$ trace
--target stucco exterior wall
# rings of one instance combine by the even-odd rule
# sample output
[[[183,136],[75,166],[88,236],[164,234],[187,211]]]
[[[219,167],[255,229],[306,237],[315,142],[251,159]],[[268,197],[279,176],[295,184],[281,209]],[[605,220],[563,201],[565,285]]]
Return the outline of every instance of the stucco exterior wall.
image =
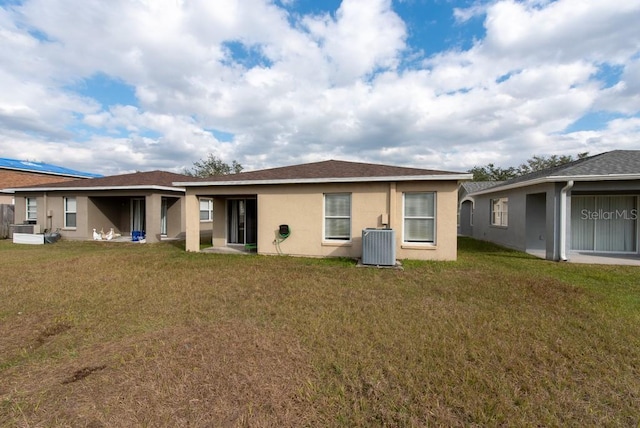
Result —
[[[26,213],[25,196],[14,196],[14,221],[17,225],[23,223],[26,219]]]
[[[553,259],[553,254],[557,253],[556,243],[557,227],[556,221],[558,208],[558,186],[553,183],[539,185],[473,196],[474,201],[472,235],[474,238],[493,242],[506,247],[522,251],[533,249],[548,252]],[[495,226],[491,224],[491,199],[508,198],[508,226]],[[532,204],[538,204],[543,202],[545,207],[533,207]]]
[[[130,207],[128,199],[110,198],[103,198],[84,195],[76,197],[78,206],[77,219],[77,228],[76,233],[69,231],[62,236],[72,239],[83,239],[92,238],[93,229],[95,228],[98,232],[102,231],[106,233],[113,227],[116,233],[126,234],[130,233],[129,218]]]
[[[15,195],[14,214],[14,220],[15,224],[22,224],[27,220],[26,215],[26,198],[29,197],[36,198],[37,210],[37,217],[36,224],[40,225],[42,229],[49,227],[50,222],[48,222],[45,210],[40,208],[46,206],[47,201],[43,194],[39,193],[26,193],[23,195]]]
[[[396,230],[396,258],[435,260],[455,260],[457,251],[456,230],[457,181],[424,181],[401,183],[378,182],[362,183],[295,184],[251,186],[215,186],[203,188],[188,188],[186,197],[187,239],[186,247],[188,251],[199,251],[198,233],[199,229],[198,197],[214,197],[213,230],[213,246],[227,246],[227,236],[226,199],[237,197],[255,197],[257,201],[257,218],[258,254],[278,254],[279,249],[283,254],[302,256],[325,257],[344,257],[359,258],[362,254],[361,232],[363,228],[383,227],[383,220]],[[402,245],[403,192],[419,192],[436,192],[436,245]],[[340,242],[323,240],[324,193],[351,193],[351,241]],[[277,247],[274,242],[280,224],[288,224],[291,230],[290,236]]]
[[[280,244],[281,251],[286,254],[307,256],[360,257],[362,250],[360,231],[368,227],[380,227],[379,216],[388,211],[387,192],[388,186],[381,183],[369,184],[365,183],[356,185],[334,184],[330,185],[282,186],[272,186],[269,190],[258,194],[258,251],[263,254],[277,254],[277,249],[273,243],[279,225],[288,224],[292,235]],[[351,228],[352,240],[344,242],[323,240],[323,221],[324,193],[351,193]]]
[[[524,251],[525,247],[524,210],[520,209],[519,205],[524,206],[524,196],[513,192],[505,191],[484,195],[474,196],[473,227],[473,237],[477,239],[485,240],[499,244],[507,247]],[[491,200],[505,197],[508,198],[508,226],[495,226],[491,224]]]
[[[167,237],[183,237],[185,229],[184,202],[184,197],[168,197],[167,218]]]

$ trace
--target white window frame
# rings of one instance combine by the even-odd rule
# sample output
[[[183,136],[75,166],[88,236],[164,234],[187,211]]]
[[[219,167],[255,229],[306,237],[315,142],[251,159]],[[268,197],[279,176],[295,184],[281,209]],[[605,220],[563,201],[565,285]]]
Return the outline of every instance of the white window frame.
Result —
[[[334,193],[325,193],[323,196],[323,241],[335,243],[340,243],[351,242],[352,238],[352,194],[344,192],[338,192]],[[348,196],[349,200],[349,211],[348,215],[327,215],[327,199],[335,196],[342,196],[340,197]],[[331,219],[345,219],[349,221],[348,232],[348,236],[327,236],[327,220]]]
[[[508,227],[508,197],[501,197],[501,198],[490,199],[490,222],[492,226],[501,227]]]
[[[63,197],[64,223],[64,229],[76,229],[77,225],[77,201],[76,197]],[[68,214],[75,214],[74,220],[74,224],[69,226],[68,218]],[[73,210],[69,209],[68,202],[72,200],[74,205]]]
[[[25,219],[28,220],[33,220],[37,221],[37,198],[35,197],[26,197],[25,200]],[[32,202],[32,204],[29,203]]]
[[[213,199],[211,198],[200,198],[199,201],[199,211],[200,221],[203,222],[209,222],[213,221]],[[203,210],[203,203],[207,203],[208,207],[207,208]],[[207,212],[207,218],[202,218],[203,213]]]
[[[427,245],[432,246],[436,244],[437,240],[437,192],[430,191],[428,192],[407,192],[403,193],[403,219],[402,223],[403,227],[403,244],[410,245]],[[406,195],[433,195],[433,214],[426,213],[411,216],[406,213]],[[422,220],[426,221],[431,220],[433,221],[433,240],[426,240],[410,239],[407,234],[406,220]]]

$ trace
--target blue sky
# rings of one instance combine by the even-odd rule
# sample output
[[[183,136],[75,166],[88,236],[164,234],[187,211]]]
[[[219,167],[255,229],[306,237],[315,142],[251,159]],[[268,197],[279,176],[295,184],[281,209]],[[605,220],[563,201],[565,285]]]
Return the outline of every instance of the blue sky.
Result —
[[[334,1],[294,0],[148,0],[128,1],[28,0],[0,2],[0,153],[3,157],[35,160],[103,174],[159,169],[179,172],[211,153],[230,163],[237,159],[247,170],[329,159],[339,159],[460,171],[491,162],[505,167],[519,164],[534,155],[591,153],[640,148],[640,1],[527,0],[458,1],[454,0],[356,0]]]

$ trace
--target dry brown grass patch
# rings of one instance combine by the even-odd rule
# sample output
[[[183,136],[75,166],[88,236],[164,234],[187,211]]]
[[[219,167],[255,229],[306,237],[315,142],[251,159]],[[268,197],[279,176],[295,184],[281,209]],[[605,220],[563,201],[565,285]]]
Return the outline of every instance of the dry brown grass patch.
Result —
[[[530,426],[636,426],[640,420],[640,284],[634,267],[604,267],[551,263],[476,241],[462,240],[458,262],[406,262],[404,272],[356,268],[352,261],[257,256],[247,257],[189,253],[165,244],[120,246],[64,242],[49,246],[18,247],[0,241],[0,269],[8,280],[0,284],[0,426]]]
[[[304,387],[311,373],[306,353],[295,339],[285,333],[248,324],[228,322],[212,326],[175,327],[85,349],[71,362],[47,362],[9,370],[3,377],[20,379],[20,383],[3,393],[4,409],[9,411],[9,420],[25,421],[25,426],[232,426],[297,426],[315,413],[311,403],[304,398]]]

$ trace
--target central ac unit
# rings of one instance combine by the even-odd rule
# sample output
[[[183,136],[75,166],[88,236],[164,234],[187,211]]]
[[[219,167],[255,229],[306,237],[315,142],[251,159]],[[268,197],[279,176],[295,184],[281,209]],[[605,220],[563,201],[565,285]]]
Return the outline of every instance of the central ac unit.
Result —
[[[368,228],[362,230],[362,264],[366,265],[387,266],[394,266],[396,262],[396,256],[395,233],[394,229],[372,229]]]
[[[12,237],[14,233],[31,234],[39,233],[39,231],[34,228],[39,225],[33,224],[11,224],[10,227],[10,237]]]

